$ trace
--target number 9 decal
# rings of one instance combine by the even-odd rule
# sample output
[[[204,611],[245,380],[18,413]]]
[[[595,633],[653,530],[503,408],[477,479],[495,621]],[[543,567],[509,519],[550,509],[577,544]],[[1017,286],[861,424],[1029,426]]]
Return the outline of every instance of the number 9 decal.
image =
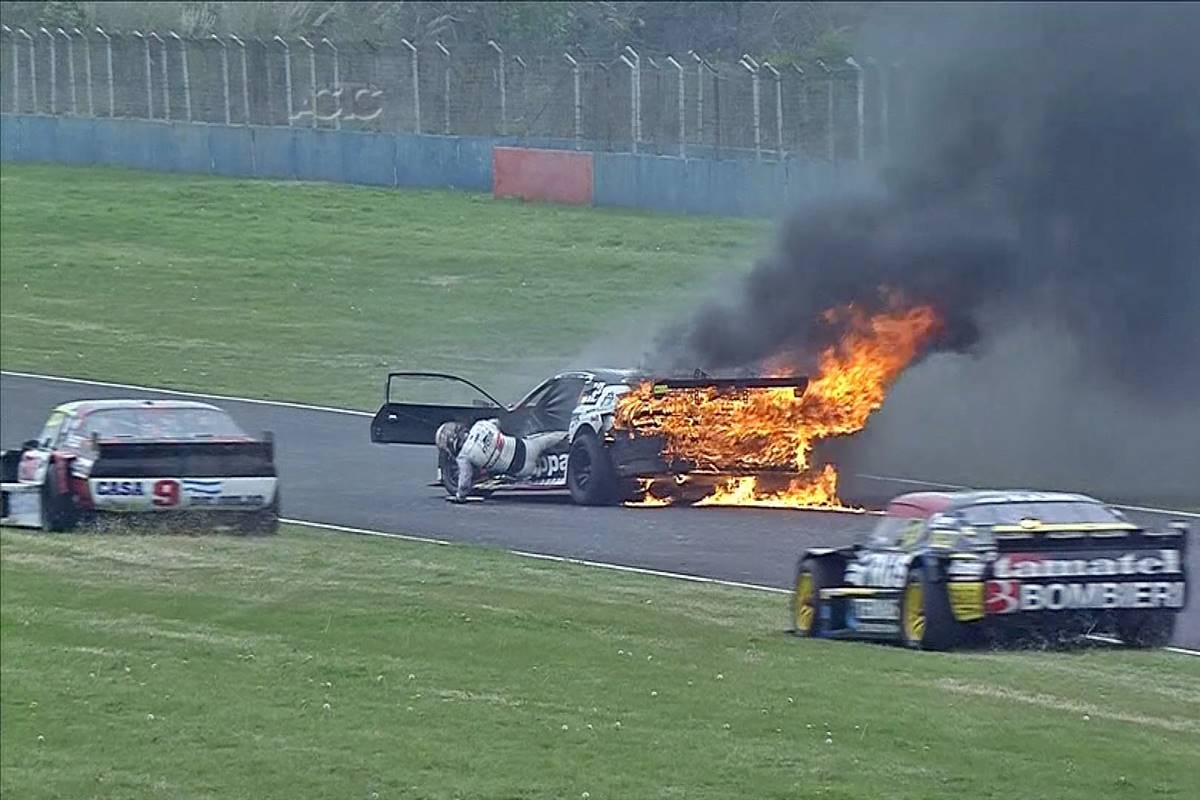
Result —
[[[158,480],[153,487],[153,505],[160,507],[172,507],[178,505],[180,500],[180,486],[178,482],[174,480]]]

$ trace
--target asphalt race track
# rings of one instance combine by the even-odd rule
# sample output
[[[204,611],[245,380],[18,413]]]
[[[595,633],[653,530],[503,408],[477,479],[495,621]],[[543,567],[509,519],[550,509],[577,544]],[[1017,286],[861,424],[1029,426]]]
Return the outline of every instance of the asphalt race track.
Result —
[[[433,448],[372,445],[369,441],[369,415],[240,401],[216,400],[251,434],[270,429],[275,435],[285,518],[489,545],[511,549],[784,588],[790,585],[797,556],[803,547],[847,544],[874,524],[870,515],[779,510],[656,508],[580,508],[563,498],[547,496],[497,498],[460,507],[445,502],[442,490],[427,485],[436,476]],[[8,449],[37,434],[51,406],[77,399],[123,397],[166,397],[151,391],[135,390],[0,374],[0,445]],[[1200,592],[1193,591],[1177,628],[1176,645],[1200,648]],[[1200,547],[1192,546],[1188,559],[1191,578],[1200,581]],[[1160,515],[1130,511],[1131,518],[1161,525],[1167,520]],[[786,624],[787,600],[780,596],[780,627]],[[895,486],[894,494],[912,489],[908,486]]]

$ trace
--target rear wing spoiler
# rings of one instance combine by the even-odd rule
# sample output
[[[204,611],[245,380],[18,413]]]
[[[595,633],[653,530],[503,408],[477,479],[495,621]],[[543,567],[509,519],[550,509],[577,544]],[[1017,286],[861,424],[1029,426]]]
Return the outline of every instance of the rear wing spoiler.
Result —
[[[697,376],[690,378],[660,378],[652,379],[652,393],[663,394],[673,389],[712,388],[719,390],[737,390],[775,388],[793,388],[798,395],[805,391],[809,382],[807,376],[726,378],[716,378],[704,376]]]
[[[162,443],[104,442],[98,444],[98,454],[90,472],[91,478],[143,478],[188,476],[197,478],[214,477],[276,477],[273,438],[269,436],[261,441],[231,442],[166,442]]]

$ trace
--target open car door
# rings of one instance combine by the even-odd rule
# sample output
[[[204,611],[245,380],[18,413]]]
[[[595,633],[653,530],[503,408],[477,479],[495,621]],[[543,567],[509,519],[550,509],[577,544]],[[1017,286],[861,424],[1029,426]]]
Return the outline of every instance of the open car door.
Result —
[[[393,372],[388,375],[385,387],[385,401],[371,422],[371,442],[378,443],[434,445],[436,431],[442,423],[456,421],[469,425],[481,419],[498,418],[503,423],[510,410],[477,385],[463,378],[441,373]]]

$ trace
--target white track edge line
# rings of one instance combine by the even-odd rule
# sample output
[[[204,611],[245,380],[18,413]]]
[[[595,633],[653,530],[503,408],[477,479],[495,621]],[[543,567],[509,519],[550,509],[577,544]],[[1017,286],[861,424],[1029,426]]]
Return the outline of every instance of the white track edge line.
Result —
[[[789,590],[781,588],[640,567],[511,549],[501,549],[500,551],[517,557],[603,569],[619,572],[628,573],[777,594],[790,594]],[[393,539],[411,542],[440,545],[450,545],[450,541],[419,536],[393,533],[333,524],[294,519],[281,519],[281,523],[366,536]],[[1169,652],[1200,657],[1200,651],[1171,646],[1160,648]],[[1088,639],[1118,645],[1120,641],[1109,637],[1090,635]]]
[[[372,412],[285,401],[280,401],[151,387],[144,386],[0,369],[1,375],[85,385],[91,385],[178,396],[230,401],[248,404],[263,405],[356,416],[373,417]],[[875,480],[950,489],[966,489],[970,487],[960,485],[858,473],[857,477]],[[1148,507],[1112,504],[1117,508],[1144,512],[1176,515],[1200,520],[1200,513]]]
[[[279,401],[191,391],[177,390],[137,385],[32,373],[8,370],[0,370],[0,375],[96,386],[145,392],[149,392],[175,396],[192,397],[259,405],[263,405],[356,416],[373,417],[371,412],[287,401]]]

